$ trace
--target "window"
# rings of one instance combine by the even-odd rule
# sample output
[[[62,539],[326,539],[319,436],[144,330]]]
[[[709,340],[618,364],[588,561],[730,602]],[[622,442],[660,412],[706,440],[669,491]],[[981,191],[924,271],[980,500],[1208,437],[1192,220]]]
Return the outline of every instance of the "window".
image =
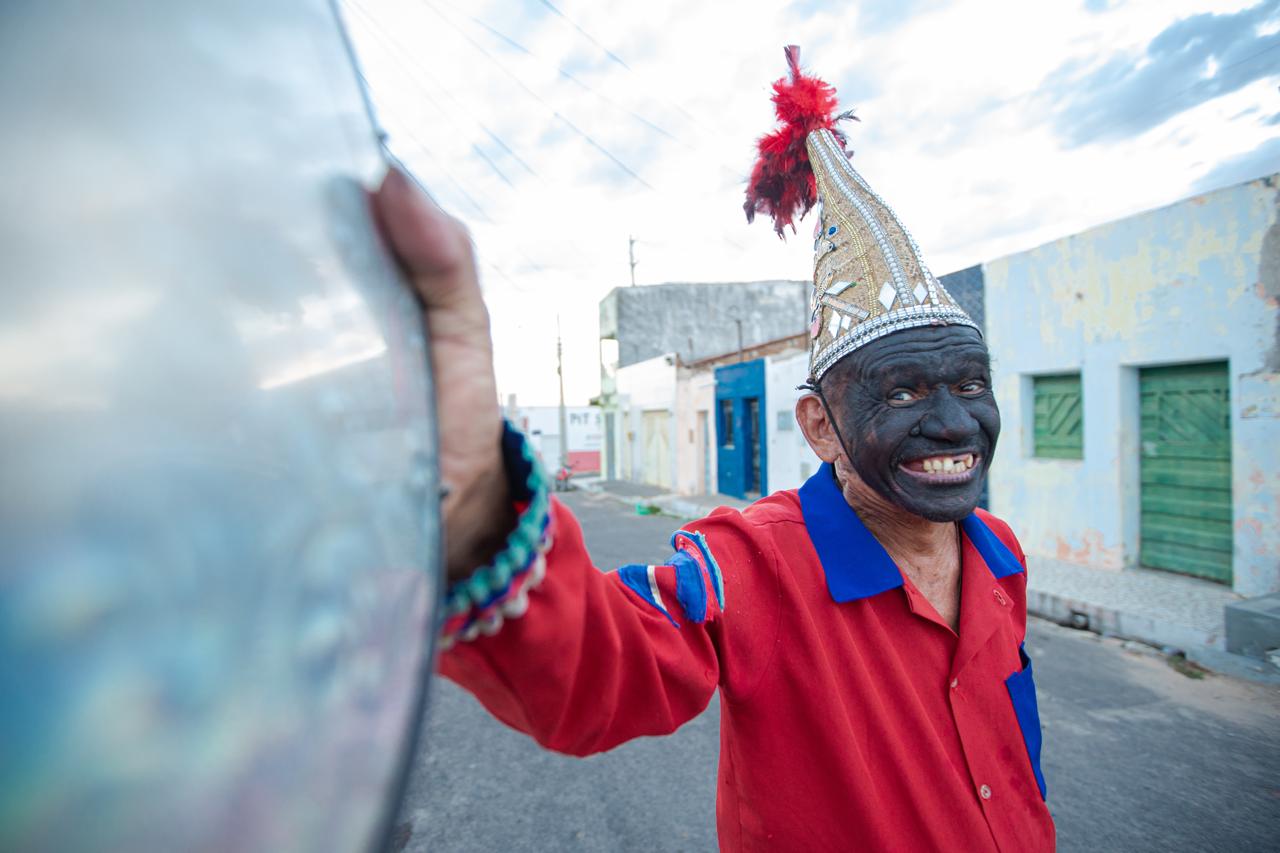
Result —
[[[734,447],[734,436],[733,399],[722,399],[718,401],[719,407],[719,442],[722,447],[730,448]]]
[[[1044,458],[1083,459],[1083,411],[1081,374],[1076,373],[1033,377],[1034,421],[1034,456]]]

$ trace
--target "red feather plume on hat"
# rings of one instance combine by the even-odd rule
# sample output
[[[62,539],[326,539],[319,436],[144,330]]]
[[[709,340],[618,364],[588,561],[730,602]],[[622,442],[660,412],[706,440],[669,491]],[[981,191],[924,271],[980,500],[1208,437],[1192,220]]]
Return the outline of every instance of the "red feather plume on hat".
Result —
[[[756,212],[769,215],[779,236],[784,237],[784,228],[790,226],[795,230],[794,219],[803,218],[816,202],[816,182],[809,160],[805,141],[810,132],[820,129],[830,130],[843,145],[846,137],[836,127],[837,122],[847,118],[857,118],[850,112],[836,114],[837,102],[836,91],[831,85],[815,77],[805,75],[799,67],[799,46],[789,45],[784,50],[790,71],[790,78],[784,77],[774,82],[772,100],[781,126],[758,140],[758,155],[747,187],[744,208],[748,221],[753,222]]]

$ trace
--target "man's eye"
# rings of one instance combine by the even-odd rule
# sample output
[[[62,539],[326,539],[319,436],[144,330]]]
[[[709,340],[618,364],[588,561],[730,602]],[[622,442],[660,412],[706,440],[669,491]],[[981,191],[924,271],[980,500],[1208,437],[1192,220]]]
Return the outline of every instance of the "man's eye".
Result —
[[[959,387],[961,393],[974,395],[983,393],[986,389],[985,383],[979,380],[972,380],[961,384]]]
[[[912,402],[915,398],[915,394],[911,390],[899,388],[894,390],[889,393],[887,399],[892,402]]]

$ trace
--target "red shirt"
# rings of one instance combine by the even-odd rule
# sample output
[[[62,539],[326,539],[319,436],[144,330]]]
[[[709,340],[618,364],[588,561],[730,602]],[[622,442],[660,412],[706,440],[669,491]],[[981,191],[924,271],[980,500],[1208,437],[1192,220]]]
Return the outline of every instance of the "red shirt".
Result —
[[[553,504],[554,543],[548,555],[546,578],[530,595],[528,611],[492,636],[458,644],[441,657],[440,671],[469,690],[497,717],[554,750],[580,755],[603,751],[637,736],[669,733],[705,709],[715,689],[722,691],[717,833],[723,850],[1050,851],[1056,834],[1043,798],[1039,767],[1040,734],[1030,662],[1022,651],[1026,616],[1024,555],[1007,525],[982,511],[962,521],[962,588],[958,635],[903,575],[846,502],[827,465],[800,489],[776,493],[739,512],[723,508],[673,536],[677,555],[664,566],[629,566],[604,575],[592,566],[575,519],[561,503]]]

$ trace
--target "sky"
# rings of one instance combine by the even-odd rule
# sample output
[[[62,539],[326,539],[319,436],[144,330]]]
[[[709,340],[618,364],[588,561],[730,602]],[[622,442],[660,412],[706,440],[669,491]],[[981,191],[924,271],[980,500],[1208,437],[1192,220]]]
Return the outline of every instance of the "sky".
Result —
[[[870,0],[739,0],[649,0],[637,4],[576,0],[341,0],[340,5],[389,146],[442,205],[471,228],[491,316],[499,393],[531,406],[557,403],[556,336],[563,333],[566,402],[580,405],[599,392],[598,303],[612,288],[630,285],[629,241],[634,237],[635,283],[809,279],[813,269],[808,219],[783,243],[764,220],[748,226],[741,206],[757,138],[774,127],[769,85],[786,72],[783,45],[798,43],[806,70],[830,82],[861,121],[847,125],[855,166],[911,230],[932,270],[939,275],[1016,252],[1188,196],[1280,171],[1280,0]]]

